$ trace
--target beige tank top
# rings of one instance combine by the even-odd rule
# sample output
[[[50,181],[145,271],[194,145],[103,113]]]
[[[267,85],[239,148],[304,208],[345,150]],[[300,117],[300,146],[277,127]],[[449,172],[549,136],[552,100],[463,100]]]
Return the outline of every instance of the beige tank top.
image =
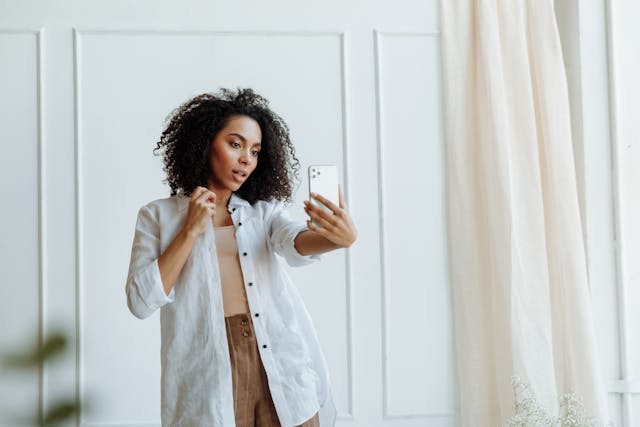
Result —
[[[225,317],[241,313],[249,313],[250,311],[244,286],[244,282],[238,254],[237,243],[235,236],[235,229],[233,225],[222,227],[214,227],[215,236],[218,261],[220,268],[221,284]]]

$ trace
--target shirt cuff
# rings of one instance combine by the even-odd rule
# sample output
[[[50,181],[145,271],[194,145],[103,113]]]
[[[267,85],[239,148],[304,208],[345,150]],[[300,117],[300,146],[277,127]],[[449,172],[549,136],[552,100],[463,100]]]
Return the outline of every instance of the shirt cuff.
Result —
[[[174,285],[168,295],[165,292],[162,281],[158,264],[158,259],[155,259],[147,268],[140,272],[138,280],[139,291],[143,301],[150,309],[154,310],[168,303],[171,303],[175,301]]]
[[[303,255],[299,253],[295,247],[295,239],[300,232],[309,230],[308,226],[304,222],[302,223],[295,224],[291,227],[289,240],[283,249],[284,249],[288,263],[292,266],[302,266],[314,263],[319,261],[323,258],[323,254],[319,254]]]

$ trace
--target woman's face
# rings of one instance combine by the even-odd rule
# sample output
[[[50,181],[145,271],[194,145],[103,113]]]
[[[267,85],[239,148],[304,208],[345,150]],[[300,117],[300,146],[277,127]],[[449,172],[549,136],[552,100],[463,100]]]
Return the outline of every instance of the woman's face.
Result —
[[[252,118],[242,115],[236,115],[230,117],[226,126],[218,132],[212,143],[209,164],[212,171],[211,184],[216,189],[227,189],[233,192],[238,190],[242,184],[256,168],[261,147],[261,130],[259,124]]]

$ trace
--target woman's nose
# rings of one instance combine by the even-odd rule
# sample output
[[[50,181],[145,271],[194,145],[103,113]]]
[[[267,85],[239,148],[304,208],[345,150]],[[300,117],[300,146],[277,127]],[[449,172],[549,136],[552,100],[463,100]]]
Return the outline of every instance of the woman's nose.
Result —
[[[240,158],[241,161],[246,164],[250,163],[250,154],[248,153],[243,153]]]

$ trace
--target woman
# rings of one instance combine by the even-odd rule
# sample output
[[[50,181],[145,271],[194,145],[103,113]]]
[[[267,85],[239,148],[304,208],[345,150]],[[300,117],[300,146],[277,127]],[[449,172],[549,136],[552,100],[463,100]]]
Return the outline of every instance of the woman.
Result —
[[[356,239],[356,229],[346,208],[340,187],[338,207],[319,195],[315,198],[330,208],[333,215],[305,201],[305,210],[313,222],[292,221],[284,208],[284,201],[292,201],[292,178],[297,176],[298,163],[286,124],[269,107],[267,100],[248,89],[234,91],[223,89],[217,94],[198,95],[175,110],[154,151],[161,150],[172,196],[152,201],[139,209],[126,287],[128,307],[135,316],[144,319],[160,308],[161,326],[161,417],[163,426],[247,427],[252,426],[334,426],[336,414],[327,367],[310,317],[299,294],[283,267],[282,258],[292,267],[320,261],[322,253],[351,246]]]

